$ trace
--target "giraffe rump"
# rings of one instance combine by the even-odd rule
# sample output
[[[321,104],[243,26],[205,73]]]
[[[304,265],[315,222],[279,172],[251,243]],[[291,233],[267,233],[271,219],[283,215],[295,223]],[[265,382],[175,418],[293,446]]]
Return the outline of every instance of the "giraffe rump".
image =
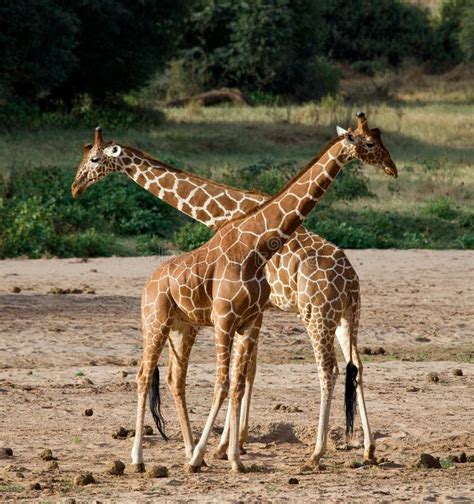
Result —
[[[166,423],[161,411],[161,402],[159,385],[160,383],[160,374],[158,366],[157,366],[154,371],[150,390],[149,403],[150,410],[154,420],[157,428],[160,434],[165,441],[169,441],[169,439],[165,432]]]
[[[353,436],[354,424],[354,419],[356,411],[356,401],[357,383],[358,367],[351,361],[349,361],[346,368],[345,395],[345,404],[346,426],[346,436]]]

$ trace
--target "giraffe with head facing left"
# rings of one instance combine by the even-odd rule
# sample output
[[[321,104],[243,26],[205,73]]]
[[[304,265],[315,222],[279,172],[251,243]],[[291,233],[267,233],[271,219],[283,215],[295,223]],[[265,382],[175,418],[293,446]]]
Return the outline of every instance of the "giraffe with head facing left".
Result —
[[[167,322],[163,327],[164,334],[158,340],[163,342],[170,333],[194,341],[196,326],[213,324],[216,329],[217,342],[222,339],[228,343],[237,330],[237,321],[230,324],[225,337],[220,334],[221,328],[215,323],[222,318],[214,315],[216,306],[222,305],[222,301],[207,291],[205,296],[201,294],[202,285],[223,285],[227,274],[245,285],[241,269],[238,275],[232,269],[237,265],[253,263],[251,270],[259,275],[266,261],[284,244],[290,245],[289,237],[312,207],[322,195],[345,162],[354,157],[384,169],[387,173],[396,176],[396,169],[380,139],[380,131],[368,129],[365,117],[361,113],[356,131],[339,131],[340,136],[334,140],[319,159],[310,163],[307,168],[277,195],[248,216],[221,227],[210,242],[193,253],[183,256],[196,265],[174,265],[172,275],[169,269],[165,275],[160,268],[171,268],[169,263],[158,268],[160,281],[164,277],[169,279],[168,293],[171,297]],[[85,154],[73,187],[73,194],[77,195],[87,187],[111,171],[124,171],[146,188],[187,213],[203,221],[206,215],[216,216],[216,208],[226,207],[226,200],[235,199],[240,206],[235,213],[239,216],[250,207],[262,202],[262,195],[253,194],[248,198],[240,198],[225,186],[214,185],[208,186],[208,182],[193,175],[190,181],[187,174],[169,169],[160,162],[157,167],[147,155],[144,171],[144,159],[136,150],[121,146],[114,142],[105,144],[98,130],[94,146],[85,146]],[[357,326],[358,308],[358,289],[351,290],[352,284],[347,285],[344,277],[350,269],[344,267],[343,254],[334,254],[332,245],[320,240],[318,248],[321,261],[328,263],[326,270],[339,271],[334,281],[337,292],[344,291],[343,299],[336,299],[332,306],[326,304],[326,313],[318,313],[317,319],[313,318],[314,296],[318,297],[318,292],[307,288],[311,283],[320,284],[326,281],[312,265],[316,277],[311,279],[311,270],[304,268],[305,261],[299,260],[303,267],[297,282],[300,290],[293,288],[294,297],[286,286],[292,279],[291,269],[284,271],[271,262],[267,267],[267,277],[272,288],[272,303],[285,303],[285,298],[294,298],[308,328],[315,335],[321,330],[320,320],[330,319],[330,328],[332,335],[316,338],[313,343],[324,385],[317,447],[310,462],[317,463],[325,449],[326,437],[319,438],[327,423],[329,405],[337,368],[333,349],[334,331],[346,310],[347,323],[341,327],[342,343],[346,358],[351,362],[353,358],[360,369],[360,360],[350,339],[356,337],[350,329]],[[259,331],[260,316],[251,308],[255,323],[244,327],[237,336],[238,344],[236,375],[240,377],[234,380],[231,397],[238,396],[231,404],[230,426],[235,423],[235,409],[232,404],[241,399],[241,376],[238,369],[246,373],[243,356],[256,346],[251,335]],[[148,293],[157,281],[152,281],[145,290],[143,307],[145,338],[147,343],[147,320],[157,318],[155,302],[145,302],[149,297]],[[296,244],[302,243],[310,262],[316,257],[308,255],[308,249],[316,244],[301,227],[296,233]],[[189,419],[183,417],[184,394],[181,394],[181,405],[178,409],[187,447],[187,456],[191,455],[193,445],[189,434],[186,438],[186,423],[189,428]],[[212,411],[216,410],[229,385],[224,378],[217,381]],[[199,188],[195,184],[198,178],[205,191],[214,192],[215,198],[198,205]],[[216,249],[220,258],[224,249],[229,250],[228,265],[217,268],[225,275],[216,275]],[[363,422],[366,443],[366,455],[373,455],[373,445],[365,415]],[[191,465],[197,468],[201,461],[206,438],[194,450]],[[218,357],[224,377],[228,372],[228,355],[231,351],[223,344],[224,356]],[[277,252],[281,264],[288,260],[285,256],[297,256],[297,248]],[[235,444],[230,443],[229,456],[234,468],[240,467],[235,454]],[[139,392],[142,377],[150,373],[150,367],[142,364],[139,375]],[[215,415],[211,414],[202,437],[207,437]],[[251,305],[262,307],[263,283],[259,283],[260,294],[256,303]],[[233,319],[241,308],[223,317]],[[364,406],[361,415],[365,414],[365,406],[359,392],[359,405]],[[223,240],[227,245],[215,247],[216,241]],[[152,294],[151,299],[162,297],[160,291]],[[155,347],[156,355],[161,351],[162,342]],[[195,280],[198,284],[194,290],[188,286]],[[174,285],[179,302],[174,298],[172,285]],[[225,305],[233,305],[234,301],[226,298]],[[158,177],[164,179],[155,188],[155,182]],[[182,354],[189,358],[189,353],[181,347]],[[146,378],[144,389],[148,387],[150,377]],[[179,190],[182,185],[187,186],[187,191]],[[182,374],[178,380],[184,387]],[[135,456],[134,460],[139,464],[140,456]],[[302,280],[306,275],[308,279],[306,285]],[[248,313],[248,298],[244,304]],[[152,315],[146,316],[147,310],[151,310]],[[191,311],[202,315],[189,315]],[[272,282],[270,272],[275,272]],[[354,283],[358,286],[356,275]],[[175,354],[174,362],[179,360]],[[324,305],[319,298],[319,304]]]

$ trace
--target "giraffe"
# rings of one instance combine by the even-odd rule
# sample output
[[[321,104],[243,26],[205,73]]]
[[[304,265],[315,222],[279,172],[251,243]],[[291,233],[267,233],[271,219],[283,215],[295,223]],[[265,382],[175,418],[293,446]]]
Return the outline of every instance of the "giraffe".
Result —
[[[374,444],[369,427],[362,388],[362,367],[356,346],[356,338],[359,310],[359,287],[357,275],[342,250],[300,227],[284,247],[276,253],[266,266],[266,276],[271,288],[270,300],[272,304],[284,310],[299,312],[311,338],[319,371],[321,387],[321,407],[316,447],[308,463],[316,465],[326,449],[329,411],[336,371],[331,369],[334,332],[339,340],[346,360],[350,360],[350,335],[353,337],[353,357],[359,370],[357,396],[364,432],[364,454],[366,458],[374,458]],[[170,204],[212,228],[216,228],[228,219],[243,215],[269,198],[262,194],[239,191],[224,185],[211,182],[195,175],[181,171],[162,163],[135,149],[110,142],[105,145],[98,130],[95,145],[84,145],[84,155],[72,188],[73,195],[77,196],[93,183],[112,171],[123,171],[145,188]],[[187,457],[191,458],[194,447],[185,402],[185,379],[190,351],[196,336],[196,329],[189,326],[184,329],[171,331],[170,342],[171,346],[168,382],[176,404],[184,437]],[[358,115],[358,129],[354,132],[338,129],[339,137],[330,143],[330,147],[346,135],[357,136],[359,148],[355,155],[370,164],[382,166],[388,174],[396,176],[396,168],[381,141],[379,129],[369,130],[364,113]],[[241,449],[247,435],[250,396],[255,374],[256,356],[254,352],[248,373],[242,409],[242,425],[239,444]],[[217,452],[223,458],[228,444],[224,435]],[[226,423],[225,434],[229,432],[229,417]],[[308,166],[314,165],[319,155]]]

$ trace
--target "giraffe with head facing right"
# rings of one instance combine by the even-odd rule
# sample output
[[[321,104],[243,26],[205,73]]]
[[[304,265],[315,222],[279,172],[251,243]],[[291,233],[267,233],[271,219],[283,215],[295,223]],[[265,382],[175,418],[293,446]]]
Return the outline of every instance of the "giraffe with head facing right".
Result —
[[[333,344],[335,331],[348,361],[353,358],[359,370],[357,393],[364,431],[365,457],[373,457],[373,440],[369,429],[362,388],[361,364],[355,344],[359,310],[359,289],[357,276],[343,252],[324,240],[299,228],[283,248],[275,254],[266,267],[266,277],[271,287],[270,302],[283,309],[299,311],[311,337],[320,374],[322,393],[317,445],[309,463],[313,465],[318,463],[326,448],[328,416],[337,367],[335,363]],[[77,196],[87,187],[111,171],[123,171],[154,194],[181,210],[213,227],[231,217],[242,215],[268,198],[260,194],[245,193],[172,168],[134,149],[122,146],[114,142],[105,144],[101,137],[101,132],[97,132],[95,146],[85,146],[84,160],[79,167],[72,193]],[[342,143],[352,151],[343,162],[353,157],[382,168],[390,174],[396,176],[396,168],[381,141],[379,131],[368,127],[365,116],[360,114],[358,128],[354,131],[339,130],[340,136],[332,142],[328,149],[308,165],[308,169],[321,166],[322,160],[330,161],[330,168],[338,168],[340,162],[332,149],[339,149]],[[169,381],[178,409],[188,458],[194,450],[185,403],[184,384],[189,353],[197,330],[192,324],[174,323],[170,332],[173,343]],[[240,444],[245,440],[251,387],[255,373],[255,357],[253,357],[247,380],[242,413],[243,421]],[[219,449],[221,457],[227,448],[225,438]]]

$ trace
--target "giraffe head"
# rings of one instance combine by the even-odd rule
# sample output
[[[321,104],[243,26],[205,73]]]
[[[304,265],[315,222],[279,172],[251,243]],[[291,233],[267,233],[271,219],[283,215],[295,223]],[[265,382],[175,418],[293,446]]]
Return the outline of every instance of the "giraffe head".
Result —
[[[375,128],[371,129],[368,125],[366,115],[362,112],[357,112],[358,123],[357,128],[353,131],[350,127],[347,131],[338,126],[337,131],[339,137],[343,138],[344,144],[347,150],[348,159],[358,159],[364,163],[383,169],[385,173],[397,179],[398,174],[396,166],[391,157],[388,151],[382,142],[380,129]]]
[[[114,142],[104,142],[102,135],[102,128],[98,127],[95,129],[94,144],[85,144],[83,147],[83,157],[77,171],[76,176],[71,188],[72,195],[75,199],[90,186],[104,177],[109,173],[122,171],[124,168],[121,162],[120,157],[122,153],[122,148]]]

